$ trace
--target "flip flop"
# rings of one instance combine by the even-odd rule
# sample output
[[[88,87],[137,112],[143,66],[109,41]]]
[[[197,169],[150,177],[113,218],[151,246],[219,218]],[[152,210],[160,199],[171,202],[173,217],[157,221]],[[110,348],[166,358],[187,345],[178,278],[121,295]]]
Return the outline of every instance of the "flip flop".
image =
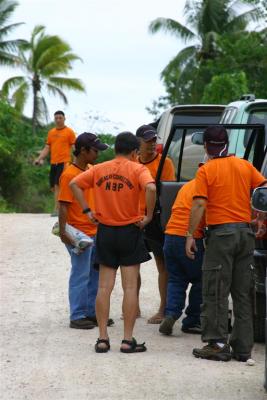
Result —
[[[158,317],[154,316],[156,317],[152,317],[148,319],[147,323],[150,324],[161,324],[162,320],[163,322],[164,317]]]
[[[100,339],[98,338],[96,343],[95,345],[95,349],[96,353],[107,353],[110,349],[110,344],[109,339]],[[106,345],[106,347],[100,347],[99,344],[103,344],[102,343]]]
[[[123,348],[121,346],[120,351],[123,353],[129,354],[130,353],[138,353],[147,351],[147,349],[145,345],[145,342],[141,344],[138,344],[135,338],[132,338],[132,341],[126,340],[122,340],[122,344],[126,344],[131,347],[127,348],[129,349]]]

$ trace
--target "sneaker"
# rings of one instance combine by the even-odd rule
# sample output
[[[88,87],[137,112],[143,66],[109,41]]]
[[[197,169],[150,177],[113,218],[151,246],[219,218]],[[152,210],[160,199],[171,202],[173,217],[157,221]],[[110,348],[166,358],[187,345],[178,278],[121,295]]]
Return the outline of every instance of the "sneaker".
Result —
[[[98,324],[97,321],[96,316],[89,316],[86,318],[94,324],[94,326],[96,326],[97,328]],[[107,326],[109,327],[114,325],[114,320],[110,318],[108,320]]]
[[[159,328],[159,332],[165,335],[171,335],[172,333],[173,327],[176,321],[172,316],[166,316],[161,323]]]
[[[198,324],[195,325],[190,327],[182,326],[181,330],[185,333],[194,334],[200,334],[202,333],[201,326]]]
[[[70,323],[70,328],[79,329],[91,329],[95,327],[95,324],[91,321],[87,319],[89,318],[81,318],[83,319],[71,320]]]
[[[249,359],[251,359],[251,354],[241,354],[235,353],[233,350],[231,354],[232,356],[232,358],[240,362],[245,362]]]
[[[219,346],[215,343],[211,343],[198,350],[197,348],[193,349],[193,354],[195,357],[209,360],[220,361],[230,361],[231,359],[230,345],[226,344],[222,347]]]

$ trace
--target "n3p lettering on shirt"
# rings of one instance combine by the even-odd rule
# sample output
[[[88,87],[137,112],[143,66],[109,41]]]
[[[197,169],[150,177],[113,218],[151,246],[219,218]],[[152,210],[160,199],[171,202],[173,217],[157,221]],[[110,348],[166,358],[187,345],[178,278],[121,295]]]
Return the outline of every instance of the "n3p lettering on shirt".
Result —
[[[113,191],[117,191],[117,192],[121,191],[124,187],[125,184],[130,190],[134,188],[133,184],[131,183],[129,179],[124,176],[115,174],[109,174],[111,175],[106,175],[101,177],[96,183],[96,184],[99,188],[102,184],[105,184],[105,190]],[[114,180],[116,180],[119,182],[114,182]]]

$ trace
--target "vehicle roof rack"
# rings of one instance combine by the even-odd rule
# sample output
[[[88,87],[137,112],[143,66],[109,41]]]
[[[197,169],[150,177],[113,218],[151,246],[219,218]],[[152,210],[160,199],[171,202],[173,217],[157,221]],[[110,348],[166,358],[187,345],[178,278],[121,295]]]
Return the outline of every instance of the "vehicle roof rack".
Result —
[[[254,101],[256,98],[254,94],[245,94],[241,96],[240,100],[250,101]]]

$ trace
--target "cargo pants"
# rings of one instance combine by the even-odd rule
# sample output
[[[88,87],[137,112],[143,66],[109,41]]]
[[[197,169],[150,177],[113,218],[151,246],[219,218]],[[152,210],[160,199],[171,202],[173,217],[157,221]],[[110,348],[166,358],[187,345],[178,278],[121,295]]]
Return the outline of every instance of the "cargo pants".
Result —
[[[228,298],[230,293],[233,301],[234,323],[229,343],[232,347],[234,352],[238,354],[250,355],[253,345],[253,286],[254,282],[253,275],[253,253],[255,245],[255,235],[249,227],[227,227],[226,224],[224,226],[210,230],[207,239],[207,245],[203,263],[203,303],[201,309],[202,339],[205,342],[228,342]]]

